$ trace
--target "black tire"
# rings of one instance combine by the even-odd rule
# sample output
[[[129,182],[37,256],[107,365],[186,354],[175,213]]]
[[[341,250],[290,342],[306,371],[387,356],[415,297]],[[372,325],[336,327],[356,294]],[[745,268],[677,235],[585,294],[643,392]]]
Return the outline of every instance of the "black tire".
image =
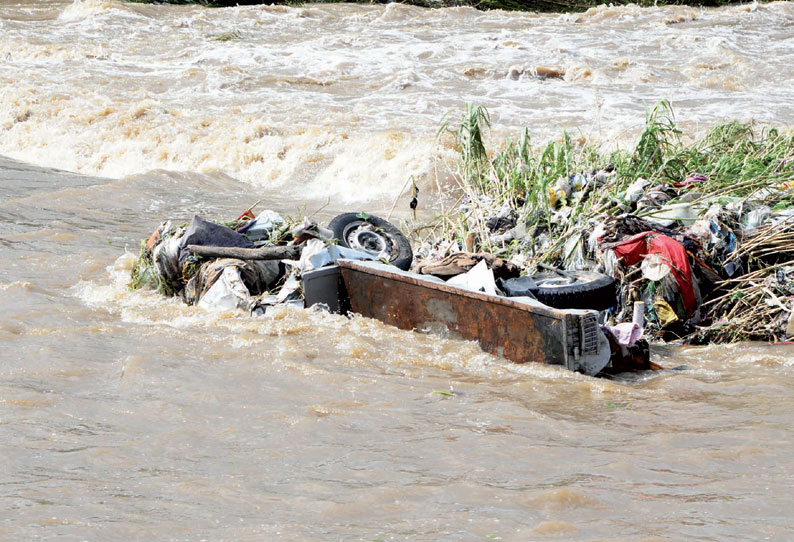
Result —
[[[536,274],[532,276],[538,287],[536,295],[537,299],[548,306],[563,309],[583,309],[604,310],[614,306],[617,302],[617,283],[615,279],[603,274],[591,271],[566,271],[566,277],[554,272]]]
[[[376,216],[363,213],[344,213],[333,218],[329,224],[329,228],[341,246],[360,250],[372,255],[377,255],[384,251],[388,254],[388,261],[400,269],[408,271],[414,258],[409,241],[397,228],[387,221]]]

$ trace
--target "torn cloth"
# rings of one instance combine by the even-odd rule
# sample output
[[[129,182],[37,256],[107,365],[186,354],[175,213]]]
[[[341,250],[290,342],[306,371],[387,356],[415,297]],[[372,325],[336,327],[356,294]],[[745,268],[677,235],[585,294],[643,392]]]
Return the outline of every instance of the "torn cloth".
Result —
[[[625,322],[612,326],[602,326],[602,330],[609,333],[619,346],[633,347],[637,341],[643,338],[643,328],[638,324],[634,322]]]
[[[696,298],[693,285],[693,277],[686,250],[682,244],[668,236],[654,232],[648,231],[636,235],[620,243],[612,249],[623,265],[629,267],[638,263],[648,254],[658,254],[662,256],[665,264],[669,266],[678,284],[684,306],[687,316],[692,316],[696,308]]]

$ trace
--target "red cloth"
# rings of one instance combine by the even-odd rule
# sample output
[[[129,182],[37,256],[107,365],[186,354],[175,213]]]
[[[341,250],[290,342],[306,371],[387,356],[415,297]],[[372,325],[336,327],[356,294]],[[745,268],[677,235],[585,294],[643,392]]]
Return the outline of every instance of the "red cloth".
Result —
[[[678,283],[684,307],[688,316],[692,316],[696,308],[696,302],[692,280],[692,272],[685,248],[677,241],[665,235],[650,231],[638,234],[622,242],[612,249],[624,265],[630,267],[638,263],[648,254],[658,253],[664,258],[666,265],[671,268],[674,277]]]
[[[254,214],[251,209],[246,209],[241,215],[236,218],[237,221],[244,220],[248,220],[248,219],[252,220],[256,218]]]

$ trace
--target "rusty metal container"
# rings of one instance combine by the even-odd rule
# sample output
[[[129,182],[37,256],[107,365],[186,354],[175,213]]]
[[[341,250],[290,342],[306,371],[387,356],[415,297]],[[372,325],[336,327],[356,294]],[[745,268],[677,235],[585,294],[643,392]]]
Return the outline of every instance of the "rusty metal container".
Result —
[[[380,263],[339,260],[337,272],[342,276],[337,292],[322,294],[327,298],[341,298],[340,305],[348,302],[351,311],[403,329],[421,331],[433,331],[443,327],[454,337],[477,341],[483,350],[518,363],[535,362],[560,365],[590,374],[600,371],[609,361],[609,345],[599,327],[596,311],[555,309],[528,298],[511,298],[489,295],[452,286],[432,277],[410,273]],[[314,294],[311,273],[304,275],[304,286],[308,299]]]

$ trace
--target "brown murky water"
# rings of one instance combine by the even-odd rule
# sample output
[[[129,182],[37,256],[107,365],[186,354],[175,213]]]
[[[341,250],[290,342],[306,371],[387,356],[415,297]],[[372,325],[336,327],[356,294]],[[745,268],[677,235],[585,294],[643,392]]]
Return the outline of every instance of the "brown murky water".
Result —
[[[462,8],[432,12],[401,6],[256,7],[221,10],[97,1],[1,1],[0,6],[0,155],[0,332],[0,540],[120,540],[791,540],[794,475],[794,355],[788,346],[746,345],[707,348],[655,347],[653,360],[680,369],[603,381],[544,366],[514,365],[481,352],[474,344],[396,330],[372,321],[285,308],[255,319],[238,313],[212,313],[124,287],[137,244],[162,218],[230,217],[260,198],[287,215],[324,206],[322,218],[353,206],[386,211],[410,174],[430,184],[452,156],[434,142],[441,117],[473,100],[490,107],[497,136],[527,125],[537,142],[571,126],[607,142],[637,131],[645,101],[670,98],[691,134],[722,118],[750,118],[788,127],[794,118],[791,66],[794,55],[794,8],[780,3],[712,10],[600,8],[583,15],[485,14]],[[540,78],[532,71],[544,66],[566,71],[561,78]]]

